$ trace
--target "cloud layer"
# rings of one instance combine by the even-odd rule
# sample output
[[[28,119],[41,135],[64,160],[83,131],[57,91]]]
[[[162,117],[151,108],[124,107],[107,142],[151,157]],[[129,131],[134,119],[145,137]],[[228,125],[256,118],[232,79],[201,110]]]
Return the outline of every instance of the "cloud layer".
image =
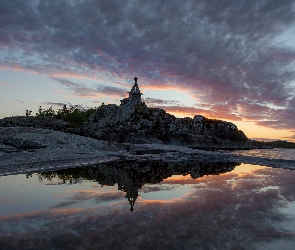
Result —
[[[294,117],[295,112],[294,85],[295,72],[294,68],[295,50],[276,42],[275,38],[295,22],[295,5],[293,0],[280,1],[274,0],[208,1],[204,0],[180,2],[176,0],[166,1],[99,1],[90,0],[72,1],[45,0],[39,1],[3,0],[0,5],[0,33],[1,67],[15,67],[42,73],[52,76],[73,74],[88,77],[108,76],[111,82],[115,79],[128,79],[132,76],[138,75],[142,84],[147,88],[173,88],[187,90],[196,101],[195,107],[186,107],[176,104],[175,109],[194,109],[200,113],[208,114],[212,117],[237,120],[246,119],[256,121],[258,125],[295,130]],[[55,79],[72,89],[76,95],[89,97],[99,93],[118,96],[127,91],[111,84],[107,87],[99,87],[91,89],[68,82],[62,78]],[[161,100],[156,100],[156,105],[161,106]]]

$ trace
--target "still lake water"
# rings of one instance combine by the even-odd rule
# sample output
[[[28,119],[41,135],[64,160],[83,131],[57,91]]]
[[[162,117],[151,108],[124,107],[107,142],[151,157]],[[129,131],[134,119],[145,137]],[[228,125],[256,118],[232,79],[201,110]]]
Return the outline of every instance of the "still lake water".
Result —
[[[69,169],[46,173],[24,174],[0,177],[0,249],[279,249],[295,249],[295,171],[247,164],[227,163],[151,163],[117,162],[103,164],[96,167]]]
[[[293,160],[295,161],[295,149],[289,149],[276,148],[272,149],[260,149],[246,150],[232,151],[232,153],[241,155],[246,156],[250,156],[261,157],[271,159]]]

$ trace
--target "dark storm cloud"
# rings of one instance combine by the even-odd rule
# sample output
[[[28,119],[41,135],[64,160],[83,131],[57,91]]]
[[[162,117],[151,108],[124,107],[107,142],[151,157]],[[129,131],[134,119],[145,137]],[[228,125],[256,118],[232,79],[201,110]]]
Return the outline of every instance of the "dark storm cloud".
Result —
[[[68,103],[61,103],[57,102],[59,103],[53,102],[47,102],[43,104],[54,106],[63,107],[65,105],[71,105]]]
[[[164,86],[169,85],[186,88],[204,104],[209,104],[216,117],[221,117],[219,110],[222,105],[228,106],[223,113],[227,112],[239,119],[245,117],[252,120],[259,119],[258,124],[294,129],[293,115],[295,107],[293,98],[295,88],[290,84],[295,78],[295,71],[292,67],[295,60],[295,50],[274,42],[273,38],[293,24],[295,19],[295,8],[293,0],[280,1],[274,0],[209,1],[205,0],[180,2],[176,0],[166,1],[96,1],[92,0],[76,1],[59,1],[55,0],[33,1],[5,0],[0,2],[0,45],[3,51],[11,51],[15,53],[2,57],[2,66],[15,65],[19,67],[37,71],[48,72],[60,71],[73,72],[87,76],[101,74],[109,74],[113,77],[125,77],[138,74],[148,85]],[[87,96],[94,91],[77,85],[71,85],[77,95]],[[110,87],[99,90],[108,94],[122,94],[121,90]],[[255,105],[259,106],[265,111],[256,113]],[[274,110],[272,104],[283,108]],[[239,113],[242,105],[243,112]],[[20,52],[22,57],[17,57]]]
[[[89,97],[94,96],[98,94],[98,91],[97,91],[93,89],[89,88],[82,84],[75,83],[65,79],[54,77],[52,77],[52,79],[67,87],[76,95],[82,97],[88,96]]]
[[[100,92],[107,95],[119,97],[123,97],[126,96],[127,91],[120,88],[109,86],[99,86],[98,85],[97,90]]]
[[[151,105],[159,105],[157,104],[162,105],[180,105],[180,102],[179,101],[169,100],[165,100],[153,98],[145,98],[142,100],[144,100],[146,104]]]
[[[106,94],[107,95],[119,96],[123,96],[127,93],[124,90],[116,87],[108,86],[98,86],[96,89],[87,87],[83,84],[75,83],[71,81],[62,78],[52,77],[50,77],[54,80],[65,86],[67,86],[70,90],[74,92],[75,95],[82,97],[93,97]]]

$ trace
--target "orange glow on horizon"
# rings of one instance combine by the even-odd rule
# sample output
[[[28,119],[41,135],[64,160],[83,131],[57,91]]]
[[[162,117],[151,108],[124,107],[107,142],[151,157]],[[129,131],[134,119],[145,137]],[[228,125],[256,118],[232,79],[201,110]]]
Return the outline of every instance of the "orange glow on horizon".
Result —
[[[140,89],[144,91],[153,90],[169,90],[181,92],[185,92],[186,94],[187,90],[186,88],[182,86],[168,85],[157,85],[146,83],[148,84],[142,85],[140,85]]]

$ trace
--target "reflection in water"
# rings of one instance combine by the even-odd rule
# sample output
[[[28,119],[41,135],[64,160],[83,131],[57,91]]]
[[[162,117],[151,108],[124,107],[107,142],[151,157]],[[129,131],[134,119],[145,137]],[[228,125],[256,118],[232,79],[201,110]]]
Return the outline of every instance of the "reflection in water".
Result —
[[[146,183],[153,184],[160,183],[165,179],[174,175],[189,175],[194,179],[207,175],[216,175],[231,171],[240,164],[236,163],[214,163],[192,162],[147,162],[125,161],[114,161],[116,162],[103,163],[91,168],[75,168],[50,172],[38,173],[38,178],[40,181],[47,180],[51,180],[54,178],[59,178],[63,183],[74,184],[78,182],[81,178],[84,179],[96,181],[103,186],[111,186],[118,185],[118,189],[126,193],[126,197],[130,205],[130,210],[132,213],[136,201],[139,195],[138,192]],[[28,179],[32,175],[27,175]]]
[[[236,154],[244,156],[251,156],[264,158],[271,159],[293,160],[295,160],[295,149],[289,148],[291,149],[279,148],[275,148],[273,149],[258,149],[246,150],[228,151],[224,151],[224,152]]]
[[[235,164],[173,163],[153,163],[117,162],[105,164],[92,168],[81,168],[38,174],[39,180],[34,173],[27,181],[24,175],[0,177],[0,249],[7,249],[165,249],[295,249],[295,171],[242,164],[235,167]],[[135,212],[130,213],[126,206],[126,198],[130,200],[132,209],[136,198]],[[216,175],[209,175],[204,178],[193,179],[188,176],[196,178],[210,173]]]

